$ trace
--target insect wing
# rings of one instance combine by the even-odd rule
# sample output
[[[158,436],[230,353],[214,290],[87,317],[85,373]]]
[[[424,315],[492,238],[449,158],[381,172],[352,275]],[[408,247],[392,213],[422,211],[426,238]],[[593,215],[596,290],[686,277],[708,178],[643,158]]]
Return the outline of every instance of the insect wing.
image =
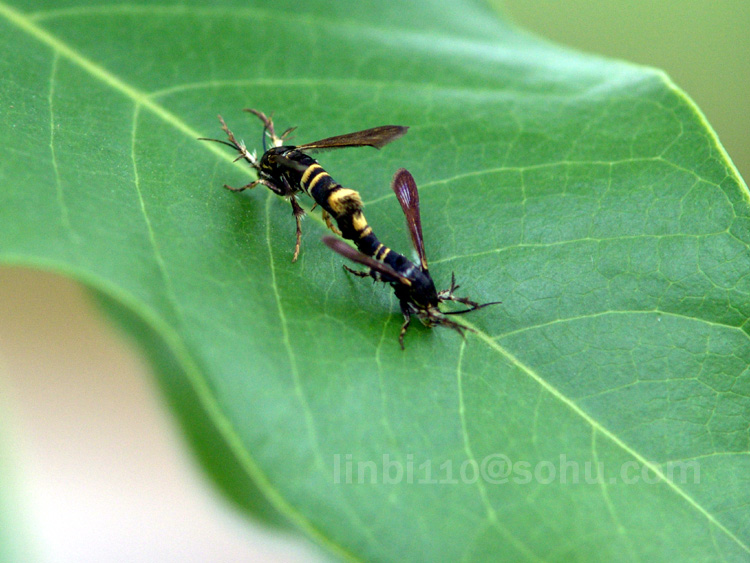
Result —
[[[422,271],[427,272],[428,268],[424,249],[424,245],[422,233],[418,191],[413,176],[404,168],[398,170],[394,176],[392,183],[392,188],[396,195],[400,203],[405,216],[414,247],[419,256]]]
[[[368,267],[388,277],[406,285],[411,285],[411,281],[397,273],[393,268],[366,255],[356,250],[341,240],[332,236],[326,236],[321,240],[330,248],[339,254],[353,261]]]
[[[299,150],[309,151],[351,147],[370,146],[378,149],[406,134],[408,127],[402,126],[388,125],[328,138],[298,146]]]
[[[308,166],[292,159],[279,155],[270,155],[269,160],[277,166],[286,168],[290,170],[294,170],[298,172],[303,173],[307,170]]]

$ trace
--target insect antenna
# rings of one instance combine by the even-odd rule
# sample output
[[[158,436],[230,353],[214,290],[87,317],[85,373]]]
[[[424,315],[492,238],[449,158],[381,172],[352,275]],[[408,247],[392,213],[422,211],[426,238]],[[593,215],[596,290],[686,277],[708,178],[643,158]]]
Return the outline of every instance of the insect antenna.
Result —
[[[214,142],[220,143],[228,146],[236,150],[239,150],[239,147],[233,143],[223,140],[216,139],[210,138],[198,138],[197,140],[211,141]],[[240,155],[241,159],[242,155]]]
[[[480,304],[472,302],[467,299],[463,298],[454,298],[453,301],[460,302],[469,306],[470,308],[464,310],[454,311],[440,311],[444,315],[454,315],[463,314],[477,310],[485,307],[490,305],[499,304],[503,302],[491,302]]]
[[[266,140],[268,131],[268,127],[264,126],[262,133],[262,142],[264,154],[267,150],[267,145]]]
[[[220,121],[222,129],[227,135],[228,141],[209,138],[199,138],[198,140],[210,141],[220,143],[230,147],[239,152],[239,156],[233,161],[235,162],[240,159],[244,159],[252,166],[257,169],[258,165],[255,155],[247,150],[243,142],[237,141],[234,135],[228,127],[221,116],[220,114],[218,117]]]
[[[455,274],[452,272],[450,289],[439,292],[438,296],[439,302],[452,301],[459,302],[470,308],[458,311],[446,311],[441,313],[445,315],[453,315],[462,314],[480,309],[490,305],[499,304],[502,302],[491,302],[480,304],[471,300],[467,297],[456,297],[453,292],[460,287],[455,281]]]
[[[291,127],[284,131],[280,137],[280,139],[285,140],[293,131],[297,129],[296,125],[295,127]]]

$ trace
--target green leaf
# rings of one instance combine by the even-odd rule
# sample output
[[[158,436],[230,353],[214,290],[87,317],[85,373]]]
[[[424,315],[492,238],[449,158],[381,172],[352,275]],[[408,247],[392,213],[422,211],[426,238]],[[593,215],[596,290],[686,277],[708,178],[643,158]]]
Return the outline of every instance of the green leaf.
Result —
[[[370,6],[320,0],[303,3],[90,5],[68,2],[0,2],[0,149],[0,261],[66,272],[98,292],[115,318],[141,340],[213,476],[240,503],[256,513],[258,489],[283,516],[340,556],[366,560],[545,559],[740,560],[750,552],[748,315],[750,311],[749,193],[713,133],[692,102],[660,72],[573,53],[528,37],[474,2],[379,2]],[[396,168],[406,166],[419,183],[427,254],[438,289],[447,288],[452,271],[471,298],[504,303],[462,318],[476,328],[464,341],[452,330],[412,327],[403,353],[396,342],[401,319],[392,291],[345,275],[339,258],[318,242],[326,230],[316,212],[305,222],[301,258],[293,265],[294,224],[288,203],[261,189],[237,196],[220,188],[253,179],[224,146],[196,141],[196,137],[221,137],[217,113],[252,147],[259,148],[261,127],[242,107],[273,111],[280,128],[296,125],[300,142],[388,123],[411,125],[409,135],[379,152],[361,149],[322,154],[320,161],[337,180],[362,192],[370,224],[385,242],[404,253],[409,245],[401,212],[387,185]]]

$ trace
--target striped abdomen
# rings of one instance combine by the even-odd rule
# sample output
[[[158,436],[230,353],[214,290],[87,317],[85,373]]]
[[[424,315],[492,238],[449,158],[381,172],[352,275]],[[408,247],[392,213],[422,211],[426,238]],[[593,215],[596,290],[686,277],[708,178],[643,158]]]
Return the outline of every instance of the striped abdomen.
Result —
[[[358,192],[342,186],[334,181],[331,177],[318,163],[313,161],[304,172],[300,179],[300,187],[310,194],[316,202],[320,206],[335,219],[343,237],[354,242],[360,252],[387,264],[399,272],[403,272],[413,266],[410,261],[398,253],[390,249],[380,242],[369,225],[362,211],[363,205]]]

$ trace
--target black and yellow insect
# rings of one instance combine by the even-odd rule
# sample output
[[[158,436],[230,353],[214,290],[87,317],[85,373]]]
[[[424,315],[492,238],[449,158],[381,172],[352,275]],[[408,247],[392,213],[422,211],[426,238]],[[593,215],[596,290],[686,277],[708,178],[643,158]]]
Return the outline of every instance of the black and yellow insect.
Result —
[[[368,272],[355,271],[345,266],[347,270],[361,277],[370,277],[391,285],[398,299],[404,320],[399,336],[399,344],[404,348],[403,338],[411,322],[411,316],[415,315],[427,327],[444,326],[454,329],[464,337],[464,330],[474,330],[451,320],[445,315],[464,314],[499,302],[479,304],[466,297],[455,297],[454,292],[459,286],[455,284],[455,276],[452,275],[451,287],[447,290],[437,291],[429,272],[424,249],[418,193],[416,184],[411,174],[406,169],[399,169],[393,178],[392,187],[405,215],[412,242],[419,256],[419,265],[415,264],[402,255],[384,246],[371,231],[364,236],[354,240],[359,252],[339,239],[329,236],[323,238],[324,243],[344,257],[368,267]],[[468,309],[456,311],[440,311],[439,304],[446,301],[454,301],[466,305]]]
[[[258,110],[246,109],[264,123],[263,139],[264,153],[259,159],[254,152],[250,153],[242,142],[238,142],[221,117],[222,128],[228,136],[228,141],[204,138],[200,139],[222,143],[240,152],[237,160],[244,159],[258,172],[258,179],[244,186],[237,188],[225,185],[227,189],[237,192],[252,188],[260,184],[267,187],[277,194],[289,199],[296,222],[296,241],[293,262],[298,258],[301,241],[301,221],[304,211],[297,201],[295,196],[300,192],[308,193],[323,210],[322,216],[330,230],[347,238],[353,240],[367,230],[368,226],[361,212],[362,203],[358,193],[335,182],[316,160],[306,153],[314,151],[350,147],[368,146],[380,148],[404,135],[409,127],[388,125],[328,138],[298,146],[284,145],[284,140],[294,128],[288,129],[278,137],[275,133],[272,120]],[[272,139],[273,147],[266,150],[265,142],[266,134]],[[337,221],[338,229],[330,222],[331,215]]]
[[[300,220],[304,212],[296,200],[296,195],[301,192],[308,193],[323,210],[323,217],[329,229],[354,242],[358,251],[335,237],[324,237],[324,242],[336,252],[369,268],[368,272],[359,272],[345,266],[347,270],[361,277],[372,277],[376,280],[391,284],[398,299],[405,319],[399,337],[400,346],[404,348],[403,338],[409,326],[412,315],[416,315],[425,326],[447,326],[464,335],[464,330],[472,330],[449,319],[446,315],[463,314],[495,303],[479,304],[469,299],[455,296],[454,292],[458,287],[453,276],[449,290],[437,291],[428,270],[422,235],[418,193],[413,177],[406,169],[400,169],[393,178],[392,186],[406,217],[412,241],[420,260],[419,266],[381,243],[364,217],[362,201],[358,193],[335,182],[327,172],[307,152],[327,149],[362,146],[379,148],[404,135],[408,128],[401,126],[383,126],[296,146],[282,144],[292,129],[279,136],[275,134],[272,121],[260,111],[248,109],[264,122],[264,154],[259,159],[237,140],[221,118],[222,128],[230,140],[203,139],[228,145],[239,152],[238,159],[245,159],[258,173],[258,179],[240,188],[225,187],[233,191],[241,191],[261,184],[290,200],[297,223],[296,244],[292,262],[298,258],[301,236]],[[454,301],[467,305],[467,310],[441,312],[439,304],[446,301]],[[267,133],[275,146],[265,151],[265,137]],[[338,229],[329,220],[335,218]]]

